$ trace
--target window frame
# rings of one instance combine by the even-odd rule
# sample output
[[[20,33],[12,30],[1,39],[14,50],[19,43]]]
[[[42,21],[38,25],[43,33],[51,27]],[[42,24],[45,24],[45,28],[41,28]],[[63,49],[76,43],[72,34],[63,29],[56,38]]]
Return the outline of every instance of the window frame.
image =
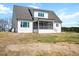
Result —
[[[44,17],[44,13],[42,12],[38,12],[38,17]]]
[[[21,21],[20,27],[25,28],[29,28],[29,22],[27,21]],[[26,25],[24,25],[24,22],[26,22]]]
[[[56,23],[56,27],[59,27],[59,23]]]

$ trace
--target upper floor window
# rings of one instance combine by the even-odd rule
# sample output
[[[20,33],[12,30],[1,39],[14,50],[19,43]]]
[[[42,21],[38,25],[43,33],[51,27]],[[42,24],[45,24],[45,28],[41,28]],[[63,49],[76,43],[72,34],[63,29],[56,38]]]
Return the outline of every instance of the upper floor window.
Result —
[[[44,17],[44,13],[40,12],[39,11],[38,16],[43,17]]]
[[[29,27],[29,22],[23,21],[21,23],[21,27]]]

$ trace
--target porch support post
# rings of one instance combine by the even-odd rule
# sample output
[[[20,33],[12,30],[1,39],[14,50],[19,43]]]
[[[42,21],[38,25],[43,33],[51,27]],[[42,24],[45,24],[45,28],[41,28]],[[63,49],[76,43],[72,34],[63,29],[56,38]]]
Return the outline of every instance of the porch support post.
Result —
[[[38,20],[38,34],[39,32],[39,18]]]
[[[53,30],[54,28],[54,19],[53,21]]]

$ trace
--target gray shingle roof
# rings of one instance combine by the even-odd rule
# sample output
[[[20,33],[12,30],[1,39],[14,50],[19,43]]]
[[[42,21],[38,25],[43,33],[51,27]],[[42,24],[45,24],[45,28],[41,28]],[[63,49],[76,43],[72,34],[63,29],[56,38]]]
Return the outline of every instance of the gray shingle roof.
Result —
[[[21,19],[19,20],[23,19],[27,19],[32,20],[32,18],[29,12],[28,8],[23,7],[19,6],[14,6],[13,11],[14,15],[15,13],[16,18]]]
[[[13,12],[14,14],[15,12],[16,17],[19,19],[28,19],[32,21],[37,18],[34,17],[34,11],[38,11],[47,12],[48,14],[48,19],[57,20],[55,21],[62,22],[56,14],[52,11],[48,10],[36,9],[27,7],[19,6],[14,5]]]

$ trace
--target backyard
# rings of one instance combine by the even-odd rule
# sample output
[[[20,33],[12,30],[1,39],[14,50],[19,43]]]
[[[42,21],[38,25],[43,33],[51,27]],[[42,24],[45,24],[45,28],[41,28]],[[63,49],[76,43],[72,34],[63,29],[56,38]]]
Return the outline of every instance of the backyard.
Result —
[[[67,32],[52,34],[43,34],[31,33],[27,34],[19,33],[3,32],[0,32],[0,55],[6,56],[9,55],[7,56],[12,55],[37,55],[38,56],[43,55],[47,56],[45,55],[51,55],[49,56],[54,55],[60,56],[59,55],[61,56],[66,55],[70,56],[68,55],[75,55],[73,56],[78,55],[79,57],[79,33],[71,32]]]

